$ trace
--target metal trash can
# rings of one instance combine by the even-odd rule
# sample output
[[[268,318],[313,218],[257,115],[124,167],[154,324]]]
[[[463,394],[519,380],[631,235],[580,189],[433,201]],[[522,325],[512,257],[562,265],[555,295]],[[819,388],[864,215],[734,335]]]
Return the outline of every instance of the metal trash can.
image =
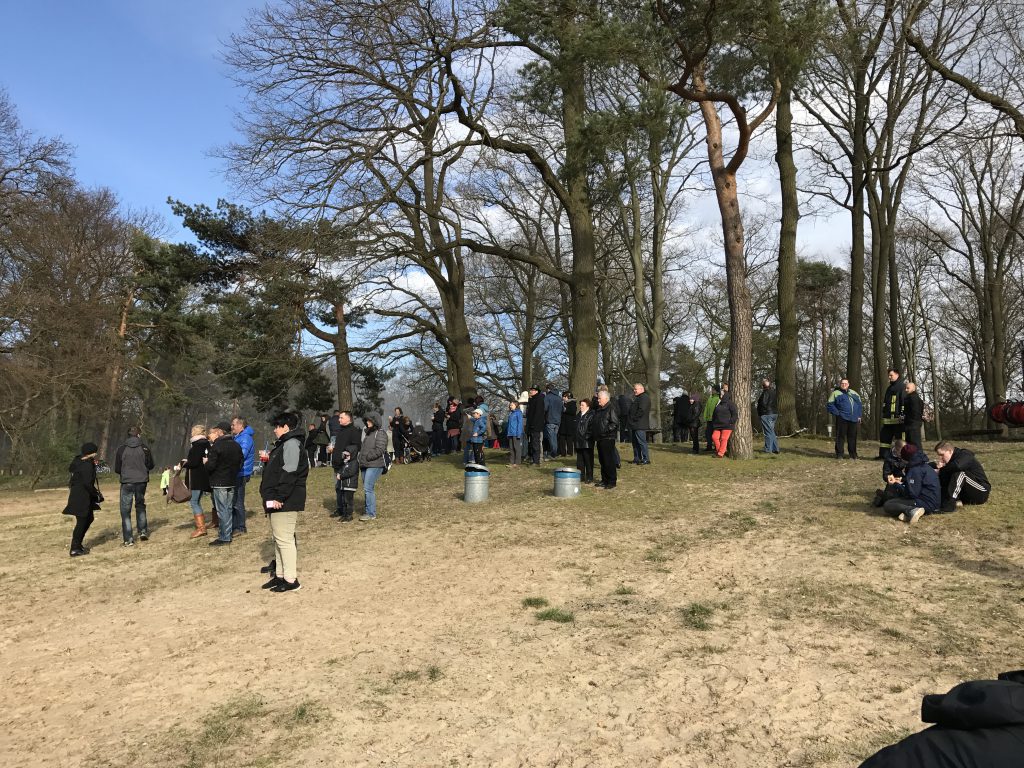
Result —
[[[565,468],[555,469],[554,476],[554,496],[561,498],[576,498],[580,493],[581,473],[578,469]]]
[[[467,466],[465,473],[464,490],[464,501],[468,503],[475,503],[487,501],[489,493],[489,471],[481,465],[472,464]]]

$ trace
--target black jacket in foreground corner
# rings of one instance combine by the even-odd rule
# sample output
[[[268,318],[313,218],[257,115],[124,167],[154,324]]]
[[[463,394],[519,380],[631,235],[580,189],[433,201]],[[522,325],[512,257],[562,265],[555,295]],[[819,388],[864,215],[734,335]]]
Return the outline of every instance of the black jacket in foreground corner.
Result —
[[[304,447],[306,432],[303,428],[299,427],[286,433],[277,440],[261,476],[260,495],[264,502],[264,511],[270,513],[281,511],[304,511],[306,499],[306,485],[309,468],[308,454]],[[267,509],[265,502],[270,500],[279,501],[284,505],[280,510]]]
[[[926,695],[922,703],[922,721],[935,725],[882,750],[861,764],[860,768],[1018,768],[1024,765],[1024,671],[1001,673],[996,680],[983,680],[966,682],[956,686],[947,693]]]

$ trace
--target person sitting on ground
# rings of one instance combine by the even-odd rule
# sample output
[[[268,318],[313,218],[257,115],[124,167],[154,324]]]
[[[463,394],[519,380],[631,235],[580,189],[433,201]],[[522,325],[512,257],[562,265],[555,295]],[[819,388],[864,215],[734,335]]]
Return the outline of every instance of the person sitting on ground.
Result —
[[[892,444],[891,448],[884,461],[882,473],[882,480],[885,485],[882,489],[877,490],[871,506],[882,507],[886,501],[893,497],[893,489],[897,487],[896,482],[903,479],[907,463],[901,458],[900,454],[905,443],[903,439],[895,439]]]
[[[907,465],[903,479],[890,484],[895,487],[890,490],[892,497],[882,505],[885,512],[897,516],[899,520],[914,524],[925,514],[934,514],[940,512],[941,497],[938,476],[935,470],[928,464],[926,455],[914,445],[905,444],[900,455]]]
[[[956,447],[948,441],[941,441],[934,447],[938,458],[936,463],[941,493],[941,507],[943,512],[952,512],[963,504],[978,505],[987,502],[991,489],[991,485],[980,462],[970,450]]]

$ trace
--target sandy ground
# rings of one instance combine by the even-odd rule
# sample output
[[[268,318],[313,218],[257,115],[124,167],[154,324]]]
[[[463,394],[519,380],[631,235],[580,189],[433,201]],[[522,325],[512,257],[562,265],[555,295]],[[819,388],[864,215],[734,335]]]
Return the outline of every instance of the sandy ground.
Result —
[[[874,462],[836,462],[817,456],[820,444],[807,441],[778,459],[760,458],[745,465],[659,450],[652,467],[627,468],[616,492],[586,490],[579,500],[552,499],[550,470],[494,468],[490,503],[469,506],[460,501],[461,472],[446,461],[398,468],[384,480],[377,524],[341,523],[327,518],[329,469],[314,470],[312,502],[300,522],[300,592],[278,595],[261,590],[259,568],[269,552],[267,522],[255,514],[248,535],[221,549],[191,540],[187,506],[165,505],[154,482],[149,497],[152,539],[122,550],[116,504],[106,503],[87,539],[92,555],[72,560],[66,555],[72,522],[61,515],[62,493],[3,494],[1,525],[0,679],[8,702],[0,714],[0,765],[15,766],[794,766],[851,765],[920,725],[920,696],[1019,666],[1024,571],[1019,494],[945,518],[927,518],[915,529],[871,513],[865,504],[880,469]],[[982,454],[996,483],[1011,484],[1024,449],[999,447]],[[565,624],[542,620],[521,601],[538,596],[575,617]]]

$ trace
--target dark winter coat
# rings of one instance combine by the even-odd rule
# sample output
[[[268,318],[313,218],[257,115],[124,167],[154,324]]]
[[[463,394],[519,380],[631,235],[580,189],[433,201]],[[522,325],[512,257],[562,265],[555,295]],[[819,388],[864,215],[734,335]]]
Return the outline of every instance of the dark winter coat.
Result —
[[[702,415],[704,406],[699,397],[694,396],[694,400],[686,399],[687,409],[682,425],[690,429],[699,428],[702,422]]]
[[[314,444],[318,446],[327,446],[330,442],[329,426],[327,420],[322,420],[315,430],[313,440]]]
[[[902,479],[907,465],[900,456],[896,449],[891,448],[884,458],[883,464],[882,475],[883,482],[887,482],[890,475]]]
[[[150,448],[138,437],[129,437],[117,450],[115,460],[114,471],[120,475],[121,483],[147,483],[149,479],[149,472],[154,468],[154,462]]]
[[[911,499],[916,505],[924,508],[927,512],[934,513],[940,508],[941,498],[939,482],[937,471],[928,464],[927,457],[923,451],[917,451],[909,459],[904,475],[904,479],[898,490],[900,496]]]
[[[921,720],[934,725],[878,752],[861,764],[860,768],[1017,768],[1024,763],[1024,671],[1001,673],[996,680],[980,680],[961,683],[945,694],[932,694],[922,697]]]
[[[336,490],[354,492],[358,487],[359,465],[356,457],[357,453],[353,452],[348,460],[333,464],[336,474],[341,478],[336,480]]]
[[[924,403],[919,393],[916,391],[904,395],[903,406],[904,423],[908,425],[919,425],[923,423]]]
[[[715,406],[712,418],[712,430],[734,430],[738,421],[738,410],[729,393],[724,393],[719,403]]]
[[[262,474],[260,486],[260,494],[264,503],[264,509],[269,515],[275,512],[304,511],[306,498],[306,485],[309,469],[308,451],[303,450],[305,441],[304,430],[300,427],[286,433],[276,441]],[[266,501],[280,501],[283,506],[279,509],[269,509],[266,505]],[[222,441],[218,440],[214,444],[213,449]]]
[[[387,435],[384,430],[375,427],[371,430],[365,430],[360,449],[357,456],[359,468],[383,468],[385,464],[384,456],[387,451]]]
[[[441,408],[432,413],[431,431],[436,432],[444,431],[445,417],[445,413]]]
[[[526,429],[528,433],[543,432],[545,424],[545,396],[539,392],[529,398],[526,411]]]
[[[570,400],[564,403],[563,411],[559,428],[559,435],[570,439],[574,436],[576,431],[577,409],[577,402],[574,400]]]
[[[609,402],[610,406],[616,409],[620,424],[624,424],[628,425],[632,396],[624,393]]]
[[[186,469],[186,484],[191,491],[212,491],[206,466],[202,460],[207,454],[210,444],[206,437],[202,437],[191,442],[186,459],[180,465]]]
[[[900,423],[904,416],[905,382],[902,378],[898,378],[895,382],[891,382],[887,388],[883,399],[881,412],[883,424],[891,424]]]
[[[317,434],[318,430],[315,426],[314,428],[307,431],[304,443],[304,447],[308,449],[314,448],[316,447],[315,438]]]
[[[69,466],[69,494],[67,504],[62,514],[83,517],[100,508],[101,495],[96,482],[96,467],[93,459],[85,459],[79,456],[74,458]]]
[[[575,421],[575,428],[574,443],[576,448],[582,450],[587,448],[594,443],[593,428],[594,410],[592,409],[585,413],[579,413]]]
[[[593,409],[593,418],[592,422],[591,433],[595,442],[604,439],[617,438],[619,431],[619,420],[617,411],[610,401],[605,407],[598,406]]]
[[[682,427],[687,425],[687,420],[689,405],[688,397],[684,395],[679,395],[673,399],[672,422],[674,425]]]
[[[450,432],[453,430],[458,431],[461,427],[461,414],[459,406],[454,403],[448,407],[446,414],[446,429]]]
[[[778,413],[777,400],[777,390],[773,387],[766,388],[768,389],[763,388],[757,400],[756,407],[758,416],[770,415]]]
[[[348,451],[354,460],[360,450],[362,439],[362,432],[353,422],[345,426],[340,426],[335,436],[335,442],[331,458],[332,465],[335,472],[339,472],[343,462],[343,453]]]
[[[546,392],[544,397],[545,405],[545,424],[559,425],[561,421],[563,410],[563,402],[560,394],[554,391]]]
[[[650,429],[650,420],[651,404],[650,397],[646,391],[636,396],[635,396],[630,406],[629,415],[628,426],[631,430],[638,431],[645,431]]]
[[[222,435],[208,448],[206,468],[210,484],[212,488],[233,487],[237,484],[237,478],[243,463],[243,456],[241,448],[230,435]]]

